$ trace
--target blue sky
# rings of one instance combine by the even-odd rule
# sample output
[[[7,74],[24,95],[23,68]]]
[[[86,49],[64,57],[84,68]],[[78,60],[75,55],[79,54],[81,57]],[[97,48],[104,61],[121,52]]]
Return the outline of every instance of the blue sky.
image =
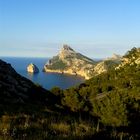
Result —
[[[124,54],[128,50],[133,47],[140,47],[140,1],[138,0],[0,0],[0,56],[21,56],[28,57],[26,56],[35,57],[50,57],[56,54],[58,50],[62,47],[62,44],[68,44],[74,49],[90,57],[95,58],[101,58],[105,57],[110,56],[114,53]]]

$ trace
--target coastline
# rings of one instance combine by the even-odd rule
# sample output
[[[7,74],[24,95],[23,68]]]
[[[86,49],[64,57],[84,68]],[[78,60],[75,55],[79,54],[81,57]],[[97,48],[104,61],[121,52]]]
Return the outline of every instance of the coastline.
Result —
[[[84,75],[86,74],[80,71],[78,72],[73,72],[70,70],[62,70],[64,71],[60,70],[53,70],[44,68],[43,71],[44,72],[49,73],[53,73],[66,74],[72,75],[79,76],[85,79],[86,80],[91,79],[86,75]]]

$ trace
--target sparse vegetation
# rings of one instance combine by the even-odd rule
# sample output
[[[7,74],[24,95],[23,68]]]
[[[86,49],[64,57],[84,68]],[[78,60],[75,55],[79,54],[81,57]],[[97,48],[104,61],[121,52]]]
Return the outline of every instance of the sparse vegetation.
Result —
[[[48,68],[54,70],[64,70],[65,69],[67,65],[61,60],[59,60],[55,61],[52,65],[48,65]]]

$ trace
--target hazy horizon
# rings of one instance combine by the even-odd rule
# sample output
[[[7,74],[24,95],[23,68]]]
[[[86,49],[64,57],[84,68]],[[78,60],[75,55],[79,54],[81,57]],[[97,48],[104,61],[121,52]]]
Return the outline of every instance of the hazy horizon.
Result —
[[[122,55],[126,53],[129,50],[134,47],[140,47],[139,33],[140,31],[140,17],[139,19],[140,12],[139,7],[140,1],[136,0],[113,0],[115,1],[109,0],[71,0],[69,1],[59,0],[5,0],[0,2],[0,56],[21,57],[51,57],[57,54],[59,50],[62,46],[62,44],[67,44],[71,46],[74,50],[83,54],[91,58],[103,58],[110,57],[114,53]]]

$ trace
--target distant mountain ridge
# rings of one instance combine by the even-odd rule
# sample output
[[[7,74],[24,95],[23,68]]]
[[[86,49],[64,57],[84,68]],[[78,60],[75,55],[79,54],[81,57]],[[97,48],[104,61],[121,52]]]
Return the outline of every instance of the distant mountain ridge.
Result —
[[[75,51],[69,46],[67,45],[63,45],[62,49],[59,51],[58,55],[55,56],[46,63],[43,69],[43,71],[48,72],[65,73],[71,74],[74,75],[79,75],[85,77],[85,79],[89,79],[94,76],[107,71],[109,68],[115,66],[119,63],[120,63],[121,56],[117,55],[115,55],[111,58],[105,59],[107,60],[100,61],[98,62],[91,59]]]

